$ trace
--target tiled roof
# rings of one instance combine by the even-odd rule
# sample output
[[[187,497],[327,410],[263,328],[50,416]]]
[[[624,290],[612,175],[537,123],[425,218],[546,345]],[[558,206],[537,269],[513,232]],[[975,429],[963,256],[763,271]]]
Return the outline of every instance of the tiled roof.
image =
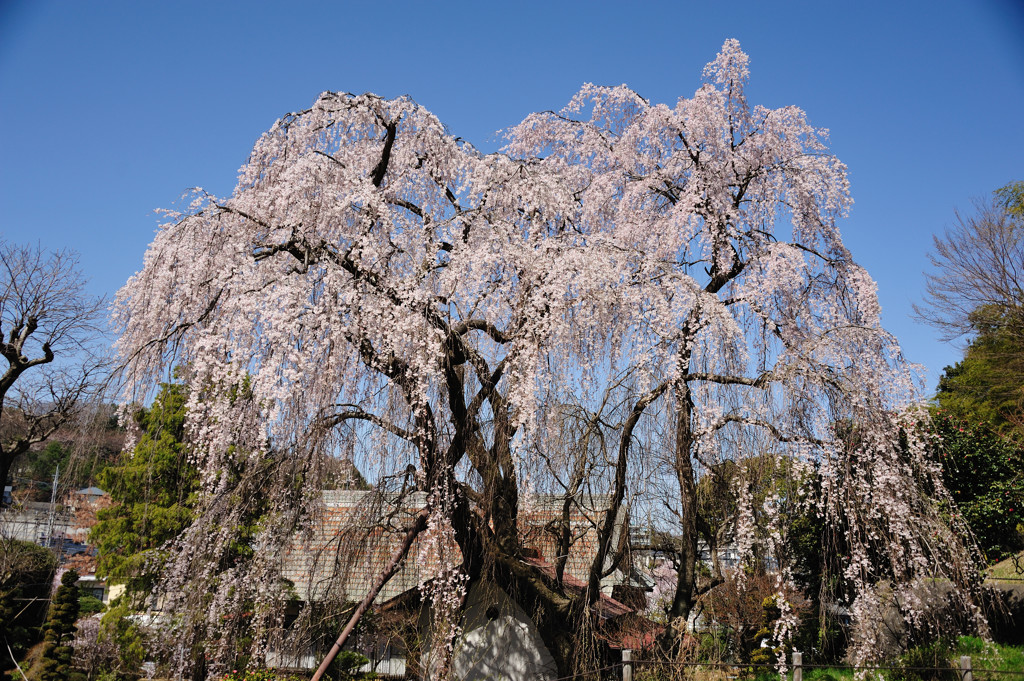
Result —
[[[294,539],[283,555],[282,576],[293,584],[298,598],[309,602],[335,597],[351,600],[360,600],[401,542],[401,529],[426,501],[423,495],[417,494],[406,498],[403,508],[382,508],[385,502],[377,495],[361,491],[330,490],[323,493],[324,507],[308,531]],[[414,587],[430,576],[424,566],[417,563],[418,541],[409,552],[410,558],[379,594],[379,598],[387,599]]]
[[[296,537],[283,555],[283,576],[293,583],[299,600],[315,601],[333,598],[360,600],[401,542],[403,527],[426,502],[424,494],[408,495],[399,510],[393,497],[390,501],[370,492],[332,490],[323,492],[324,508],[305,535]],[[520,534],[527,553],[537,552],[529,562],[553,578],[558,549],[557,537],[545,527],[562,517],[562,499],[554,497],[531,497],[520,512]],[[570,514],[570,531],[573,539],[565,569],[564,581],[568,589],[583,589],[596,549],[597,532],[593,526],[605,497],[596,497],[581,508],[574,505]],[[403,566],[378,595],[378,602],[387,601],[434,577],[437,570],[436,561],[420,555],[420,539],[413,545]],[[597,607],[604,617],[614,617],[631,610],[623,604],[604,595]]]
[[[524,548],[536,550],[540,558],[546,563],[553,565],[557,563],[561,553],[557,533],[553,531],[556,525],[562,518],[562,499],[554,497],[543,497],[529,504],[529,508],[521,515],[520,534]],[[587,578],[594,557],[597,551],[597,533],[596,526],[600,517],[600,512],[591,508],[581,508],[574,504],[570,510],[569,519],[570,545],[564,573],[583,580]]]

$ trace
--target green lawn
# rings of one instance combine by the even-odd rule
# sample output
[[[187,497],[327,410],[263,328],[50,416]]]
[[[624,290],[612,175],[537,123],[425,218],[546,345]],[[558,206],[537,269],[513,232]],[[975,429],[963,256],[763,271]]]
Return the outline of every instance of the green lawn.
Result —
[[[965,636],[958,639],[955,646],[949,652],[948,662],[955,668],[959,666],[959,657],[966,655],[971,657],[971,664],[975,681],[1024,681],[1024,648],[987,643],[980,638]],[[926,681],[930,679],[957,679],[959,675],[955,672],[944,673],[912,672],[901,672],[893,670],[882,670],[879,675],[887,681]],[[805,669],[804,681],[853,681],[855,672],[850,668]],[[903,663],[908,666],[916,666],[922,662],[904,656]],[[900,662],[892,662],[885,666],[899,667]]]
[[[959,659],[960,655],[970,655],[973,669],[978,670],[986,669],[1001,672],[1021,672],[1020,676],[1016,675],[975,673],[975,679],[998,679],[1015,680],[1024,679],[1024,648],[988,643],[977,637],[969,637],[965,636],[958,639],[954,661]]]
[[[988,568],[987,572],[988,580],[999,581],[1004,580],[1015,581],[1024,579],[1024,574],[1017,572],[1016,566],[1012,557],[997,563]],[[1024,552],[1020,552],[1016,557],[1020,563],[1022,568],[1024,568]]]

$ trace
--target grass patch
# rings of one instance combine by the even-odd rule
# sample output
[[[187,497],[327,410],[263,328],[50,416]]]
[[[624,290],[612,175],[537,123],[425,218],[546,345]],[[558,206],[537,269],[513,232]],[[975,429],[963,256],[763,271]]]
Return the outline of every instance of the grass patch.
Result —
[[[1009,557],[989,567],[986,571],[987,579],[993,581],[1019,581],[1024,579],[1024,574],[1017,572],[1014,557]],[[1016,555],[1016,558],[1024,568],[1024,551]]]
[[[805,671],[803,676],[805,681],[851,681],[854,677],[854,673],[852,669],[848,668],[813,668]],[[790,673],[789,678],[793,678]]]
[[[925,681],[958,677],[959,660],[961,656],[970,656],[974,681],[1024,681],[1024,647],[1006,646],[988,642],[976,636],[962,636],[952,646],[937,644],[907,651],[899,660],[879,665],[894,668],[871,673],[868,678],[879,678],[889,681]],[[854,681],[854,670],[848,667],[804,668],[803,681]],[[912,667],[942,667],[944,660],[937,660],[935,656],[945,657],[952,669],[948,671],[904,671],[895,669],[901,665]],[[791,672],[786,679],[793,679]]]
[[[899,659],[877,665],[883,669],[869,671],[866,678],[873,681],[941,681],[959,678],[959,660],[961,656],[970,656],[974,681],[1024,681],[1024,647],[1007,646],[988,642],[976,636],[962,636],[952,643],[936,643],[907,651]],[[662,667],[656,664],[645,665],[641,664],[634,674],[635,681],[665,681],[682,678],[692,681],[737,681],[744,678],[752,678],[756,681],[782,681],[778,675],[768,670],[754,676],[744,676],[731,669],[692,667],[680,674],[669,666]],[[855,681],[854,668],[840,666],[820,668],[804,666],[803,681]],[[905,667],[940,667],[932,672],[921,669],[899,669]],[[792,681],[792,669],[784,677],[786,681]]]
[[[969,636],[959,637],[954,654],[954,662],[958,663],[960,655],[970,655],[975,678],[980,681],[990,679],[994,680],[1001,679],[1008,681],[1017,681],[1024,678],[1024,648],[988,643],[977,637]],[[980,672],[977,670],[991,670],[995,672],[1019,672],[1023,676],[1006,676],[1005,674]]]

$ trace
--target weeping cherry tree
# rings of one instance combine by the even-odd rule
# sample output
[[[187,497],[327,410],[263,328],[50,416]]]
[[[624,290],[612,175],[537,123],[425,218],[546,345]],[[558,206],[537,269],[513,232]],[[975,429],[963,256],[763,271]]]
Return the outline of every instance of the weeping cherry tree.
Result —
[[[680,564],[663,644],[671,650],[704,587],[697,583],[698,541],[712,538],[697,502],[697,481],[724,461],[765,453],[785,457],[810,510],[823,516],[843,553],[833,575],[847,584],[854,616],[865,620],[882,607],[877,583],[885,582],[907,618],[921,616],[914,586],[924,578],[947,577],[969,605],[971,556],[941,518],[946,497],[917,425],[915,377],[880,321],[875,284],[845,248],[836,225],[851,205],[845,166],[826,149],[826,135],[796,107],[769,109],[747,103],[748,58],[731,39],[705,69],[701,88],[672,105],[652,104],[628,88],[586,85],[563,111],[532,114],[510,131],[501,153],[481,154],[411,99],[324,92],[309,109],[283,117],[257,142],[231,197],[216,197],[196,189],[187,211],[171,215],[115,303],[128,402],[140,400],[176,365],[191,385],[188,426],[203,493],[195,523],[180,539],[164,583],[182,609],[180,642],[222,628],[232,610],[254,611],[255,652],[280,618],[277,551],[316,509],[327,457],[354,456],[370,483],[420,491],[428,501],[413,516],[340,639],[344,638],[417,541],[434,547],[438,575],[430,584],[436,621],[455,622],[438,642],[453,640],[467,585],[484,578],[498,583],[535,618],[562,676],[581,669],[601,581],[628,561],[628,544],[613,528],[621,512],[657,514],[659,527],[675,538]],[[563,519],[588,488],[605,501],[594,521],[596,549],[583,592],[566,590],[561,565],[554,576],[523,560],[521,516],[540,490],[565,498]],[[754,532],[749,497],[739,493],[732,534],[745,552],[757,541],[777,559],[779,594],[790,580],[778,499],[763,504],[768,532]],[[794,625],[784,606],[774,634],[782,641]],[[869,626],[857,641],[862,659],[873,651]],[[254,550],[240,561],[239,527]],[[566,549],[572,537],[553,527]],[[224,651],[208,643],[211,660]]]

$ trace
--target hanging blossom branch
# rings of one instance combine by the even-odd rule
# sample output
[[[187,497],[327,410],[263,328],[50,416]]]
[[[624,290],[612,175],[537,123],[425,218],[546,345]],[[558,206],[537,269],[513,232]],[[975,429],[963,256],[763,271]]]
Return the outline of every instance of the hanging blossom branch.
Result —
[[[911,428],[905,409],[919,397],[915,376],[881,322],[875,284],[846,249],[837,226],[851,203],[845,166],[826,148],[827,135],[794,106],[770,109],[746,102],[749,60],[735,41],[726,41],[695,92],[672,105],[652,103],[625,87],[584,86],[564,110],[532,114],[510,130],[502,152],[483,156],[411,99],[325,92],[309,109],[285,116],[258,140],[230,198],[197,193],[189,211],[160,228],[141,271],[119,292],[114,309],[125,370],[124,402],[139,400],[176,363],[191,386],[188,420],[205,501],[168,572],[179,581],[199,572],[218,609],[254,605],[269,613],[281,591],[256,592],[239,584],[275,584],[283,566],[264,558],[223,569],[226,554],[205,559],[211,528],[254,527],[261,556],[283,554],[292,538],[282,528],[312,524],[330,456],[343,451],[380,490],[411,478],[426,500],[432,537],[444,537],[445,579],[428,587],[438,603],[462,603],[467,582],[493,581],[527,610],[545,613],[537,625],[563,677],[595,662],[579,655],[597,645],[589,612],[603,578],[627,565],[628,543],[613,540],[615,519],[632,509],[672,508],[657,529],[673,539],[677,576],[662,644],[667,651],[682,643],[682,627],[708,583],[699,582],[697,536],[733,532],[748,542],[746,502],[735,504],[719,528],[697,502],[698,484],[718,466],[762,452],[803,463],[786,470],[821,492],[814,504],[851,560],[838,574],[864,623],[878,583],[889,580],[897,591],[941,573],[970,604],[970,560],[961,543],[928,541],[942,522],[941,480],[917,443],[899,435]],[[568,520],[588,490],[609,494],[587,521],[598,539],[583,597],[565,589],[567,562],[552,556],[555,576],[523,558],[532,507],[542,489],[558,490],[560,552],[573,549]],[[248,515],[217,502],[254,484],[244,472],[262,466],[278,471]],[[191,641],[221,636],[210,609],[189,620]],[[563,422],[570,411],[595,416],[574,431]],[[263,641],[275,625],[268,616],[255,624]],[[403,558],[399,556],[379,573],[385,584]],[[580,438],[551,448],[554,432]],[[227,643],[210,664],[227,668]],[[373,594],[350,595],[370,608]]]

